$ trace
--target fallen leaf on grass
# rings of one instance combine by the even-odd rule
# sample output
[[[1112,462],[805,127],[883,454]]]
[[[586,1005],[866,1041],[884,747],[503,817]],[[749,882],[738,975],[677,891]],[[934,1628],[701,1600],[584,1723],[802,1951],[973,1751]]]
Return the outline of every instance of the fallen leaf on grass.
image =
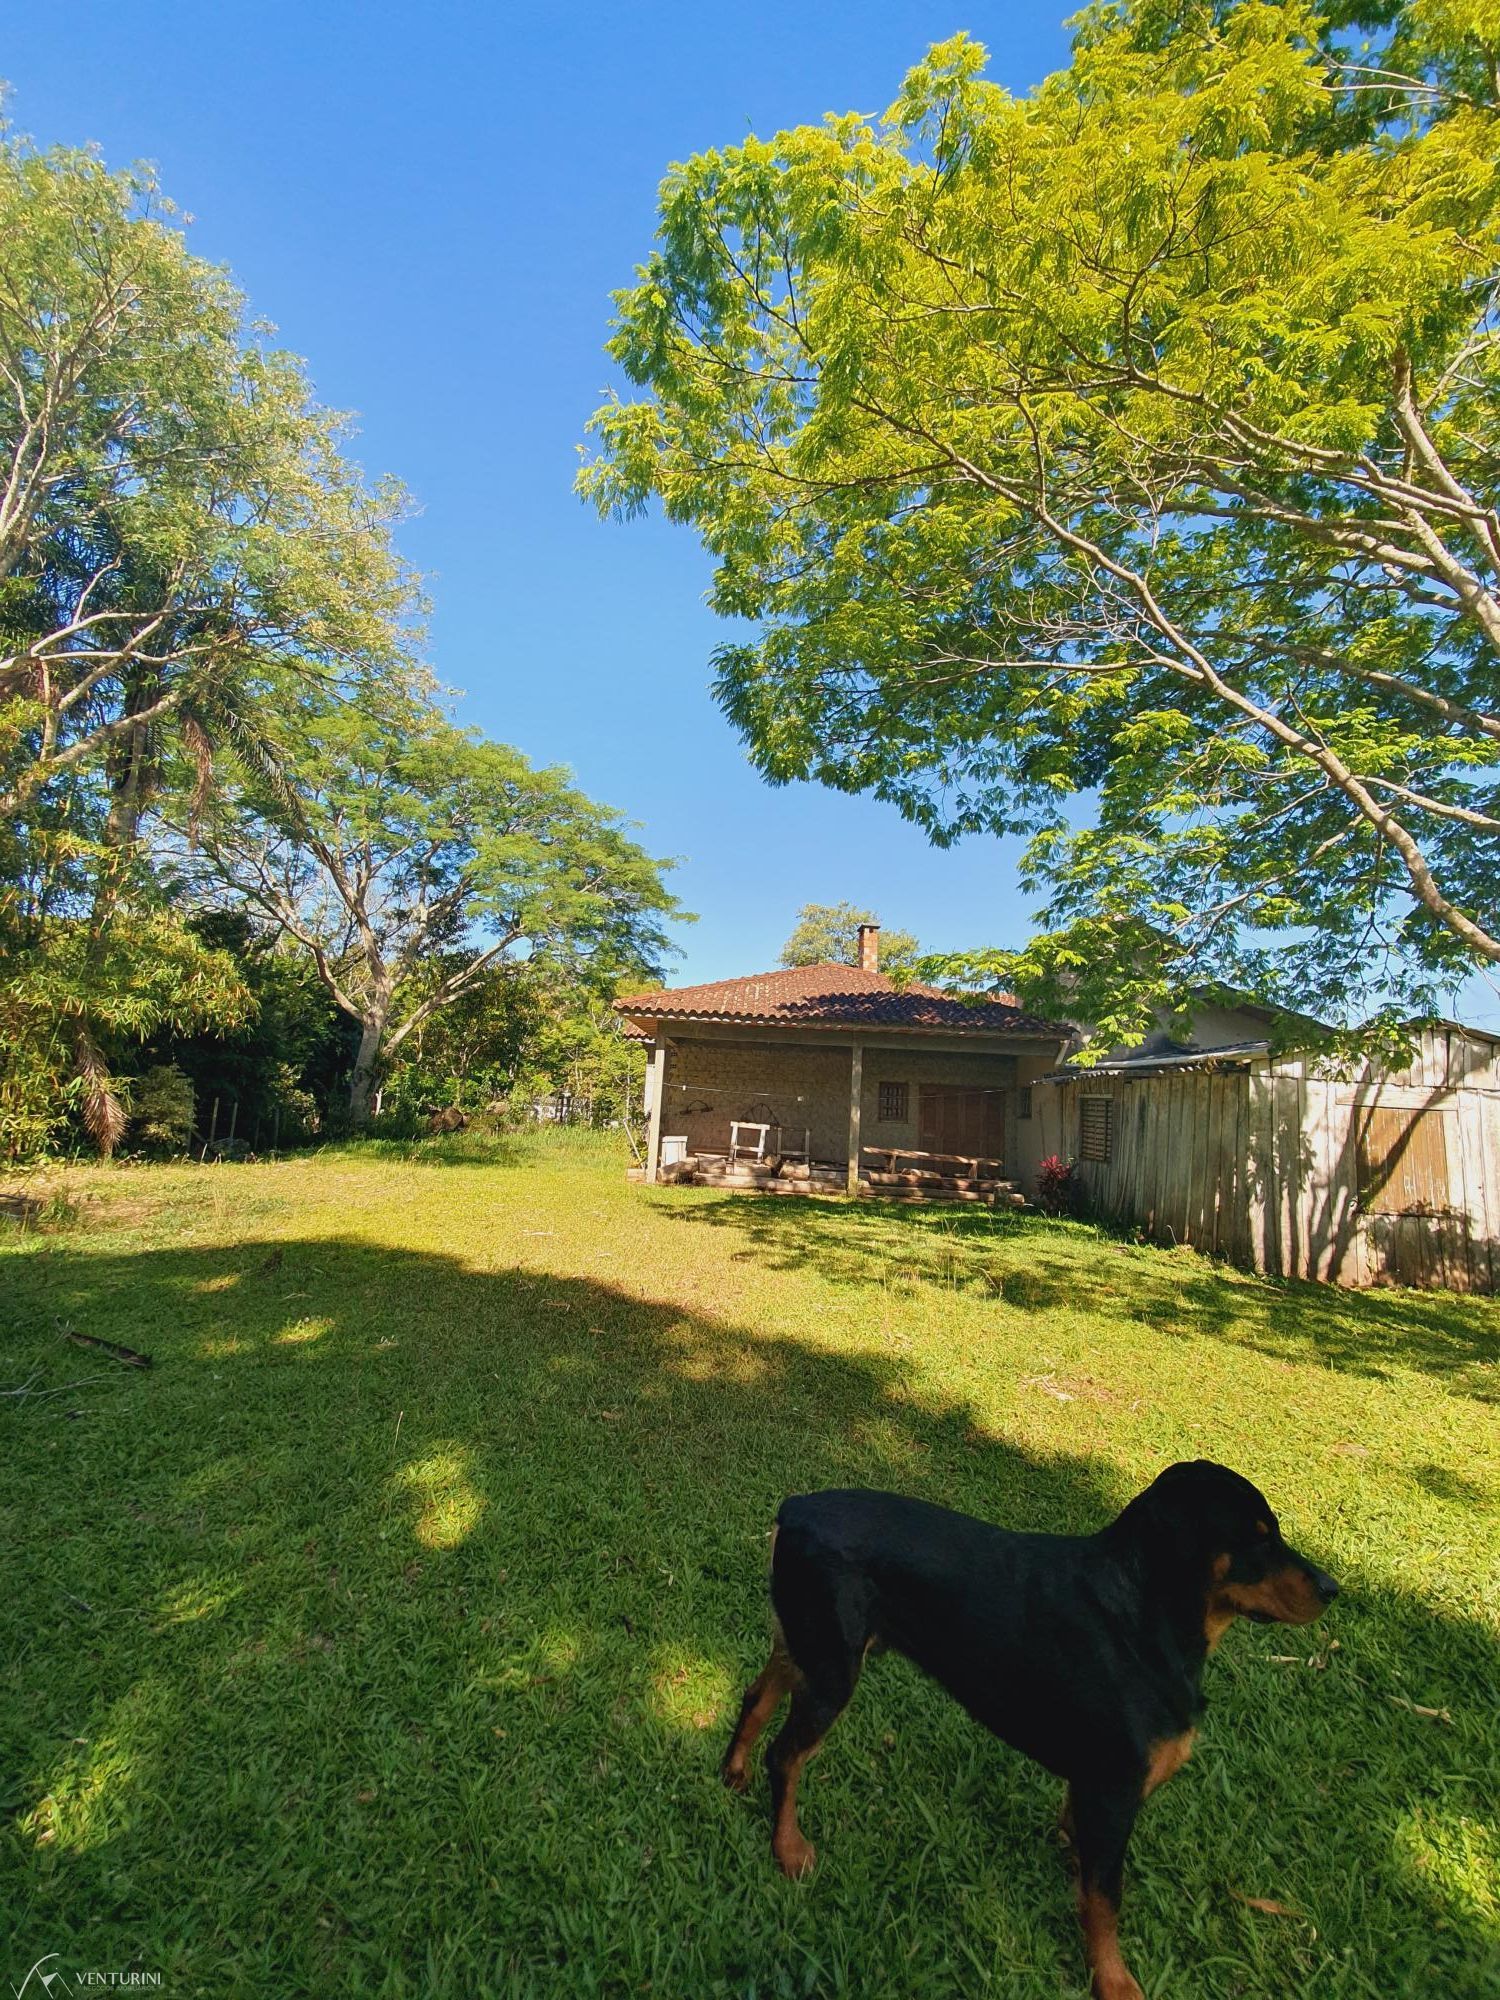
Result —
[[[1230,1886],[1229,1893],[1233,1899],[1245,1906],[1268,1915],[1296,1918],[1300,1918],[1300,1913],[1276,1900],[1246,1895]]]

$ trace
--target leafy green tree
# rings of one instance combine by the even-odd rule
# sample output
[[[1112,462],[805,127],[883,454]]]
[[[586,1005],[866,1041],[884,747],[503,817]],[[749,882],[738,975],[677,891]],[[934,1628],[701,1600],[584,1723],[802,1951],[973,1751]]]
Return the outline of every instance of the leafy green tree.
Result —
[[[123,1082],[154,1034],[233,1028],[251,1005],[233,960],[195,932],[157,880],[137,840],[111,838],[112,788],[103,769],[79,766],[57,776],[19,823],[0,820],[0,1152],[13,1160],[35,1155],[78,1129],[107,1157],[122,1137],[129,1115],[128,1089]]]
[[[588,800],[559,768],[536,769],[517,751],[452,726],[422,694],[376,683],[346,702],[308,703],[281,724],[280,762],[260,777],[252,776],[204,818],[201,849],[220,887],[307,950],[329,995],[360,1030],[347,1105],[352,1124],[366,1124],[380,1069],[425,1022],[475,989],[487,974],[525,962],[573,978],[586,966],[596,978],[657,966],[667,945],[660,919],[676,909],[656,862],[625,834],[619,815]]]
[[[139,834],[144,814],[176,797],[191,814],[225,745],[248,759],[292,689],[401,665],[412,590],[388,535],[401,501],[394,487],[367,488],[343,449],[343,421],[314,405],[301,364],[271,347],[222,271],[192,256],[145,173],[111,173],[89,152],[37,149],[0,132],[0,1143],[15,1155],[51,1142],[75,1115],[106,1154],[121,1136],[129,1108],[116,1072],[130,1069],[150,1038],[234,1029],[254,1008],[230,955],[205,943],[157,882]]]
[[[796,925],[783,947],[780,963],[788,967],[806,966],[824,962],[858,964],[860,925],[878,922],[873,913],[843,901],[833,905],[807,904],[800,909]],[[880,964],[883,971],[897,976],[913,972],[921,952],[915,935],[897,929],[880,933]]]
[[[599,1127],[617,1121],[628,1125],[642,1103],[647,1057],[645,1047],[624,1037],[609,1001],[615,996],[592,984],[552,990],[526,1043],[512,1095],[518,1105],[567,1096],[574,1108],[573,1115]]]
[[[407,1115],[422,1108],[454,1104],[468,1111],[498,1110],[513,1118],[525,1118],[533,1101],[570,1098],[578,1115],[602,1125],[626,1116],[640,1101],[647,1059],[641,1046],[623,1037],[611,1004],[618,986],[633,987],[650,972],[643,967],[632,970],[623,981],[594,979],[587,968],[571,978],[553,963],[491,968],[459,998],[426,1019],[398,1049],[387,1067],[382,1086],[382,1110]],[[439,981],[449,968],[444,954],[419,970],[419,981]]]
[[[172,1063],[150,1066],[137,1080],[132,1091],[131,1128],[136,1142],[149,1149],[175,1151],[186,1147],[193,1132],[195,1120],[195,1096],[192,1080]]]
[[[15,1160],[42,1152],[76,1123],[106,1157],[122,1138],[129,1115],[128,1086],[119,1080],[154,1034],[234,1029],[252,1006],[232,957],[201,939],[138,869],[101,917],[87,853],[77,868],[53,854],[39,867],[33,841],[15,875],[0,887],[0,1153]],[[0,837],[0,858],[18,853]]]
[[[656,249],[619,305],[611,352],[644,396],[601,409],[582,486],[604,510],[633,511],[659,495],[670,518],[695,523],[716,557],[714,606],[759,630],[717,654],[718,695],[771,780],[811,779],[888,798],[941,842],[978,829],[1029,837],[1023,876],[1043,900],[1043,934],[1024,954],[976,953],[960,969],[1130,1036],[1189,987],[1216,982],[1336,1016],[1428,1004],[1474,964],[1500,964],[1500,112],[1500,16],[1475,0],[1344,0],[1329,28],[1306,6],[1127,0],[1080,16],[1071,65],[1020,100],[984,79],[984,52],[962,35],[930,51],[881,124],[854,114],[694,157],[663,183]]]
[[[550,993],[557,984],[556,973],[545,965],[511,964],[489,966],[439,1009],[426,1015],[389,1056],[382,1078],[382,1111],[410,1114],[426,1108],[454,1105],[473,1113],[510,1098],[547,1014]],[[439,952],[420,962],[402,989],[399,1005],[411,1008],[465,964],[465,953]]]
[[[222,271],[192,255],[144,172],[110,173],[90,152],[36,149],[6,136],[0,139],[0,816],[16,820],[61,773],[109,758],[123,810],[158,759],[164,736],[174,733],[201,766],[218,740],[253,726],[253,696],[288,672],[331,674],[393,654],[412,592],[388,536],[402,497],[390,484],[371,491],[343,450],[344,421],[314,404],[302,366],[246,323],[244,303]]]
[[[346,1095],[355,1039],[304,950],[266,925],[253,923],[244,908],[200,911],[192,917],[189,928],[204,947],[224,954],[247,1001],[236,1019],[216,1019],[184,1032],[165,1027],[147,1039],[139,1060],[170,1065],[190,1079],[195,1101],[195,1128],[206,1139],[218,1102],[217,1136],[224,1138],[233,1122],[236,1137],[248,1145],[291,1144],[321,1127],[330,1108]],[[139,1089],[132,1089],[132,1109],[138,1109]]]

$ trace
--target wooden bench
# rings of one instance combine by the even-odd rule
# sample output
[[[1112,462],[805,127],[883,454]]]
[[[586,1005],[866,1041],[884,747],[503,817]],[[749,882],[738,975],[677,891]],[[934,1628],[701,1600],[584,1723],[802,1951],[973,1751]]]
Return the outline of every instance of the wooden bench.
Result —
[[[861,1152],[885,1163],[884,1170],[892,1174],[907,1170],[919,1173],[929,1173],[941,1179],[956,1177],[998,1179],[1004,1176],[1004,1161],[998,1158],[979,1156],[964,1156],[890,1147],[864,1146]],[[899,1168],[897,1162],[910,1163],[910,1169]]]

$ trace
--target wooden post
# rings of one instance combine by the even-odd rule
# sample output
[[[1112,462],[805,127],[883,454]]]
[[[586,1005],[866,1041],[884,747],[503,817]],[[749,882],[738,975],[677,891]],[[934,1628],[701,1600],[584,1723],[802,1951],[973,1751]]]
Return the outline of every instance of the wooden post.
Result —
[[[849,1195],[858,1195],[859,1185],[861,1138],[863,1044],[856,1038],[851,1045],[849,1128],[848,1148],[849,1152],[846,1187]]]
[[[659,1176],[660,1144],[662,1112],[665,1084],[666,1043],[659,1037],[654,1046],[648,1080],[650,1100],[645,1176],[646,1183],[656,1183]]]

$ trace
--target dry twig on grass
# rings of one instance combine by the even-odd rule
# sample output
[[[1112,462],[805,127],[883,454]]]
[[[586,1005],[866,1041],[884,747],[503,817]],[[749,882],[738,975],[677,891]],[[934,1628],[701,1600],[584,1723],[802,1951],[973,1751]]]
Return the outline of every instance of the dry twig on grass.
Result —
[[[64,1338],[76,1344],[100,1350],[127,1366],[144,1369],[153,1367],[152,1357],[127,1347],[93,1335],[80,1332],[63,1322],[59,1322],[59,1329]]]

